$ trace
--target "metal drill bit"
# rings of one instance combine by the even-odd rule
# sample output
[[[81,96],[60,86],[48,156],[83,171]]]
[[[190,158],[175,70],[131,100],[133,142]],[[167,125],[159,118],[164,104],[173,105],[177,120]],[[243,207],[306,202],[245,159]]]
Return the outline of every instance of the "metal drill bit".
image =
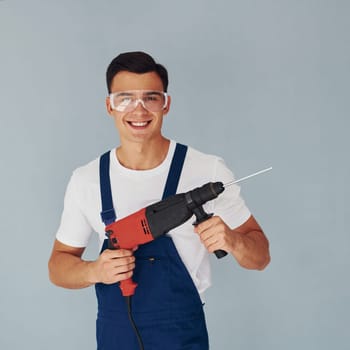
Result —
[[[263,173],[268,171],[272,169],[272,167],[270,167],[265,169],[264,169],[257,172],[244,177],[234,181],[224,184],[224,186],[225,188],[229,186],[240,182],[247,179]]]

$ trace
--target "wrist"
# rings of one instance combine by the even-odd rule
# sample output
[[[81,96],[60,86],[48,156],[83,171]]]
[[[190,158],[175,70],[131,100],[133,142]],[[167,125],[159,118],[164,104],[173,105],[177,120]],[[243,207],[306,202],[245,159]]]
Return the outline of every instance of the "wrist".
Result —
[[[91,285],[95,284],[100,282],[97,276],[96,267],[96,265],[94,261],[86,261],[86,275],[87,283],[89,283]]]
[[[230,243],[229,245],[231,254],[234,255],[240,252],[242,247],[243,243],[242,235],[239,233],[233,230],[232,229],[230,236]]]

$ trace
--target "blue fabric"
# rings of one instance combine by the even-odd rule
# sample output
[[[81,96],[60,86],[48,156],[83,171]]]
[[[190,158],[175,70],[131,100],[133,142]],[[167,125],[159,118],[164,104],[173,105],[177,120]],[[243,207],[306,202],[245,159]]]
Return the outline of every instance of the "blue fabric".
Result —
[[[187,146],[177,143],[167,179],[163,194],[163,198],[161,199],[164,199],[172,195],[176,194],[177,189],[182,170],[187,151]]]
[[[205,350],[209,349],[208,338],[202,303],[196,288],[188,272],[181,259],[171,238],[167,236],[162,236],[147,244],[140,246],[135,253],[136,263],[133,279],[138,285],[132,300],[132,310],[134,320],[141,335],[145,350],[157,350],[161,349],[174,350]],[[107,285],[100,283],[95,285],[98,303],[97,332],[97,340],[98,350],[139,350],[136,336],[128,318],[126,305],[118,284]],[[163,197],[175,194],[186,153],[186,147],[177,144],[164,192]],[[108,248],[108,242],[106,238],[101,251]]]
[[[103,222],[106,226],[112,223],[116,220],[116,216],[113,204],[111,189],[109,172],[110,164],[110,152],[107,152],[101,156],[100,159],[99,169],[100,173],[100,190],[101,194],[102,206],[101,218]]]

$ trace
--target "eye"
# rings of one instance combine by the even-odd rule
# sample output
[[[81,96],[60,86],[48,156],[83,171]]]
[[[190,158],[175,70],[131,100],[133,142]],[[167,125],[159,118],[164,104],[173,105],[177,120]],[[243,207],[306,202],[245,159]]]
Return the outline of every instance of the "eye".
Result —
[[[156,94],[152,95],[148,95],[144,97],[144,101],[160,101],[161,99],[160,95]]]
[[[115,99],[116,106],[117,105],[126,105],[131,103],[132,102],[132,98],[131,96],[127,96],[123,95],[121,96],[117,96]]]

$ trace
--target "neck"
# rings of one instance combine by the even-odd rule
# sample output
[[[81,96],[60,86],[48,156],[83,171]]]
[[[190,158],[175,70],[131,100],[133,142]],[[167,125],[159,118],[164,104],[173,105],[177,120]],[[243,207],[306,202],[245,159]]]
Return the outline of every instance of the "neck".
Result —
[[[170,143],[171,142],[167,139],[163,137],[156,141],[149,142],[145,143],[129,143],[127,144],[123,143],[118,147],[116,151],[116,155],[120,163],[125,167],[129,169],[136,170],[147,170],[152,169],[158,166],[163,162],[167,155]]]

